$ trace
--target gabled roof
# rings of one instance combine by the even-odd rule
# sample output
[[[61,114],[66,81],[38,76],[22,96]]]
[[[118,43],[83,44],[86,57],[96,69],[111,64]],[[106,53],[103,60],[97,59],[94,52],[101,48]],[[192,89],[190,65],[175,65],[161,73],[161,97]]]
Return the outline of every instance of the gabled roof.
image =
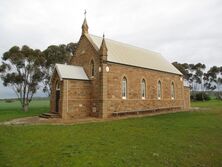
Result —
[[[71,65],[60,64],[56,64],[55,67],[56,70],[59,76],[60,80],[65,79],[70,79],[85,80],[89,80],[89,79],[86,74],[83,68],[84,67]]]
[[[108,61],[116,63],[124,64],[129,65],[146,68],[161,71],[182,75],[182,73],[178,70],[159,53],[144,49],[140,48],[130,45],[112,40],[108,39],[105,39],[108,51],[108,55],[107,57]],[[100,47],[103,38],[93,35],[89,34],[85,34],[86,36],[92,44],[94,48],[98,51]]]

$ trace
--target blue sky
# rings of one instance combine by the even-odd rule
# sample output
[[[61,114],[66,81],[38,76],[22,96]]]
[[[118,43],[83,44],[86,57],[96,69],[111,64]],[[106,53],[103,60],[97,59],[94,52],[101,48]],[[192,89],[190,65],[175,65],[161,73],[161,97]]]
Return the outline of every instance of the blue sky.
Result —
[[[105,33],[106,37],[138,46],[159,52],[171,62],[175,61],[192,63],[203,62],[209,67],[213,65],[222,65],[222,0],[165,0],[114,0],[110,1],[98,0],[81,0],[81,1],[67,0],[0,0],[0,56],[14,45],[21,46],[25,44],[33,48],[44,49],[48,46],[54,44],[65,44],[71,42],[77,42],[81,34],[81,25],[83,21],[83,17],[84,9],[87,9],[87,19],[89,26],[89,32],[96,35],[101,35]],[[5,88],[0,81],[0,98],[15,97],[10,88]],[[39,91],[38,96],[43,94]]]

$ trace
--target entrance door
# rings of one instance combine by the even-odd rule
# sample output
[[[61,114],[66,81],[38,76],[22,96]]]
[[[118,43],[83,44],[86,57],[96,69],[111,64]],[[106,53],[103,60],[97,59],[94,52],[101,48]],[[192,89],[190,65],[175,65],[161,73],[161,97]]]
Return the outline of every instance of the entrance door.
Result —
[[[60,84],[58,80],[56,83],[56,91],[55,104],[55,112],[57,112],[58,114],[59,110],[59,106],[60,92]]]
[[[59,112],[59,104],[60,94],[60,90],[56,90],[56,112]]]

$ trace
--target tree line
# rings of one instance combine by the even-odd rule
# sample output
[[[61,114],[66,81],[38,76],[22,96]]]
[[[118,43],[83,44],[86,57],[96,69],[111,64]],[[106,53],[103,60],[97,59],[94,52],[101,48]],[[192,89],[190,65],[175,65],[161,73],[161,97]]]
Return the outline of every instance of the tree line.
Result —
[[[206,70],[206,65],[201,63],[194,64],[182,63],[175,62],[171,63],[184,75],[185,82],[187,83],[191,90],[192,91],[201,91],[203,96],[205,91],[212,91],[216,90],[218,92],[218,96],[221,100],[222,96],[220,94],[222,86],[222,66],[218,67],[219,66],[213,66]]]
[[[52,45],[48,47],[42,51],[38,49],[33,49],[26,45],[21,47],[15,46],[11,47],[8,51],[4,53],[2,58],[2,62],[0,66],[0,76],[3,82],[3,86],[11,87],[16,95],[21,104],[22,108],[25,112],[29,110],[29,104],[32,100],[33,96],[41,86],[43,91],[49,95],[51,91],[50,88],[50,78],[53,72],[56,63],[67,63],[72,55],[74,54],[77,44],[75,43],[70,43],[66,45],[63,44],[59,45]]]

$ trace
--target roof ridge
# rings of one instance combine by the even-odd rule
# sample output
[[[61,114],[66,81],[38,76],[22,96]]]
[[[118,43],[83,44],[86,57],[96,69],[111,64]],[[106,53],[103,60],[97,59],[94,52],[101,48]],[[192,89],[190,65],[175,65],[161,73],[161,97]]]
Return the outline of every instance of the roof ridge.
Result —
[[[123,42],[115,40],[109,38],[105,38],[105,40],[109,40],[114,42],[122,44],[127,46],[136,48],[142,50],[149,52],[153,52],[152,53],[161,55],[161,53],[147,49],[137,46]],[[92,36],[90,35],[97,37],[97,38],[101,38],[101,39],[103,38],[97,35],[91,34],[88,35]]]

